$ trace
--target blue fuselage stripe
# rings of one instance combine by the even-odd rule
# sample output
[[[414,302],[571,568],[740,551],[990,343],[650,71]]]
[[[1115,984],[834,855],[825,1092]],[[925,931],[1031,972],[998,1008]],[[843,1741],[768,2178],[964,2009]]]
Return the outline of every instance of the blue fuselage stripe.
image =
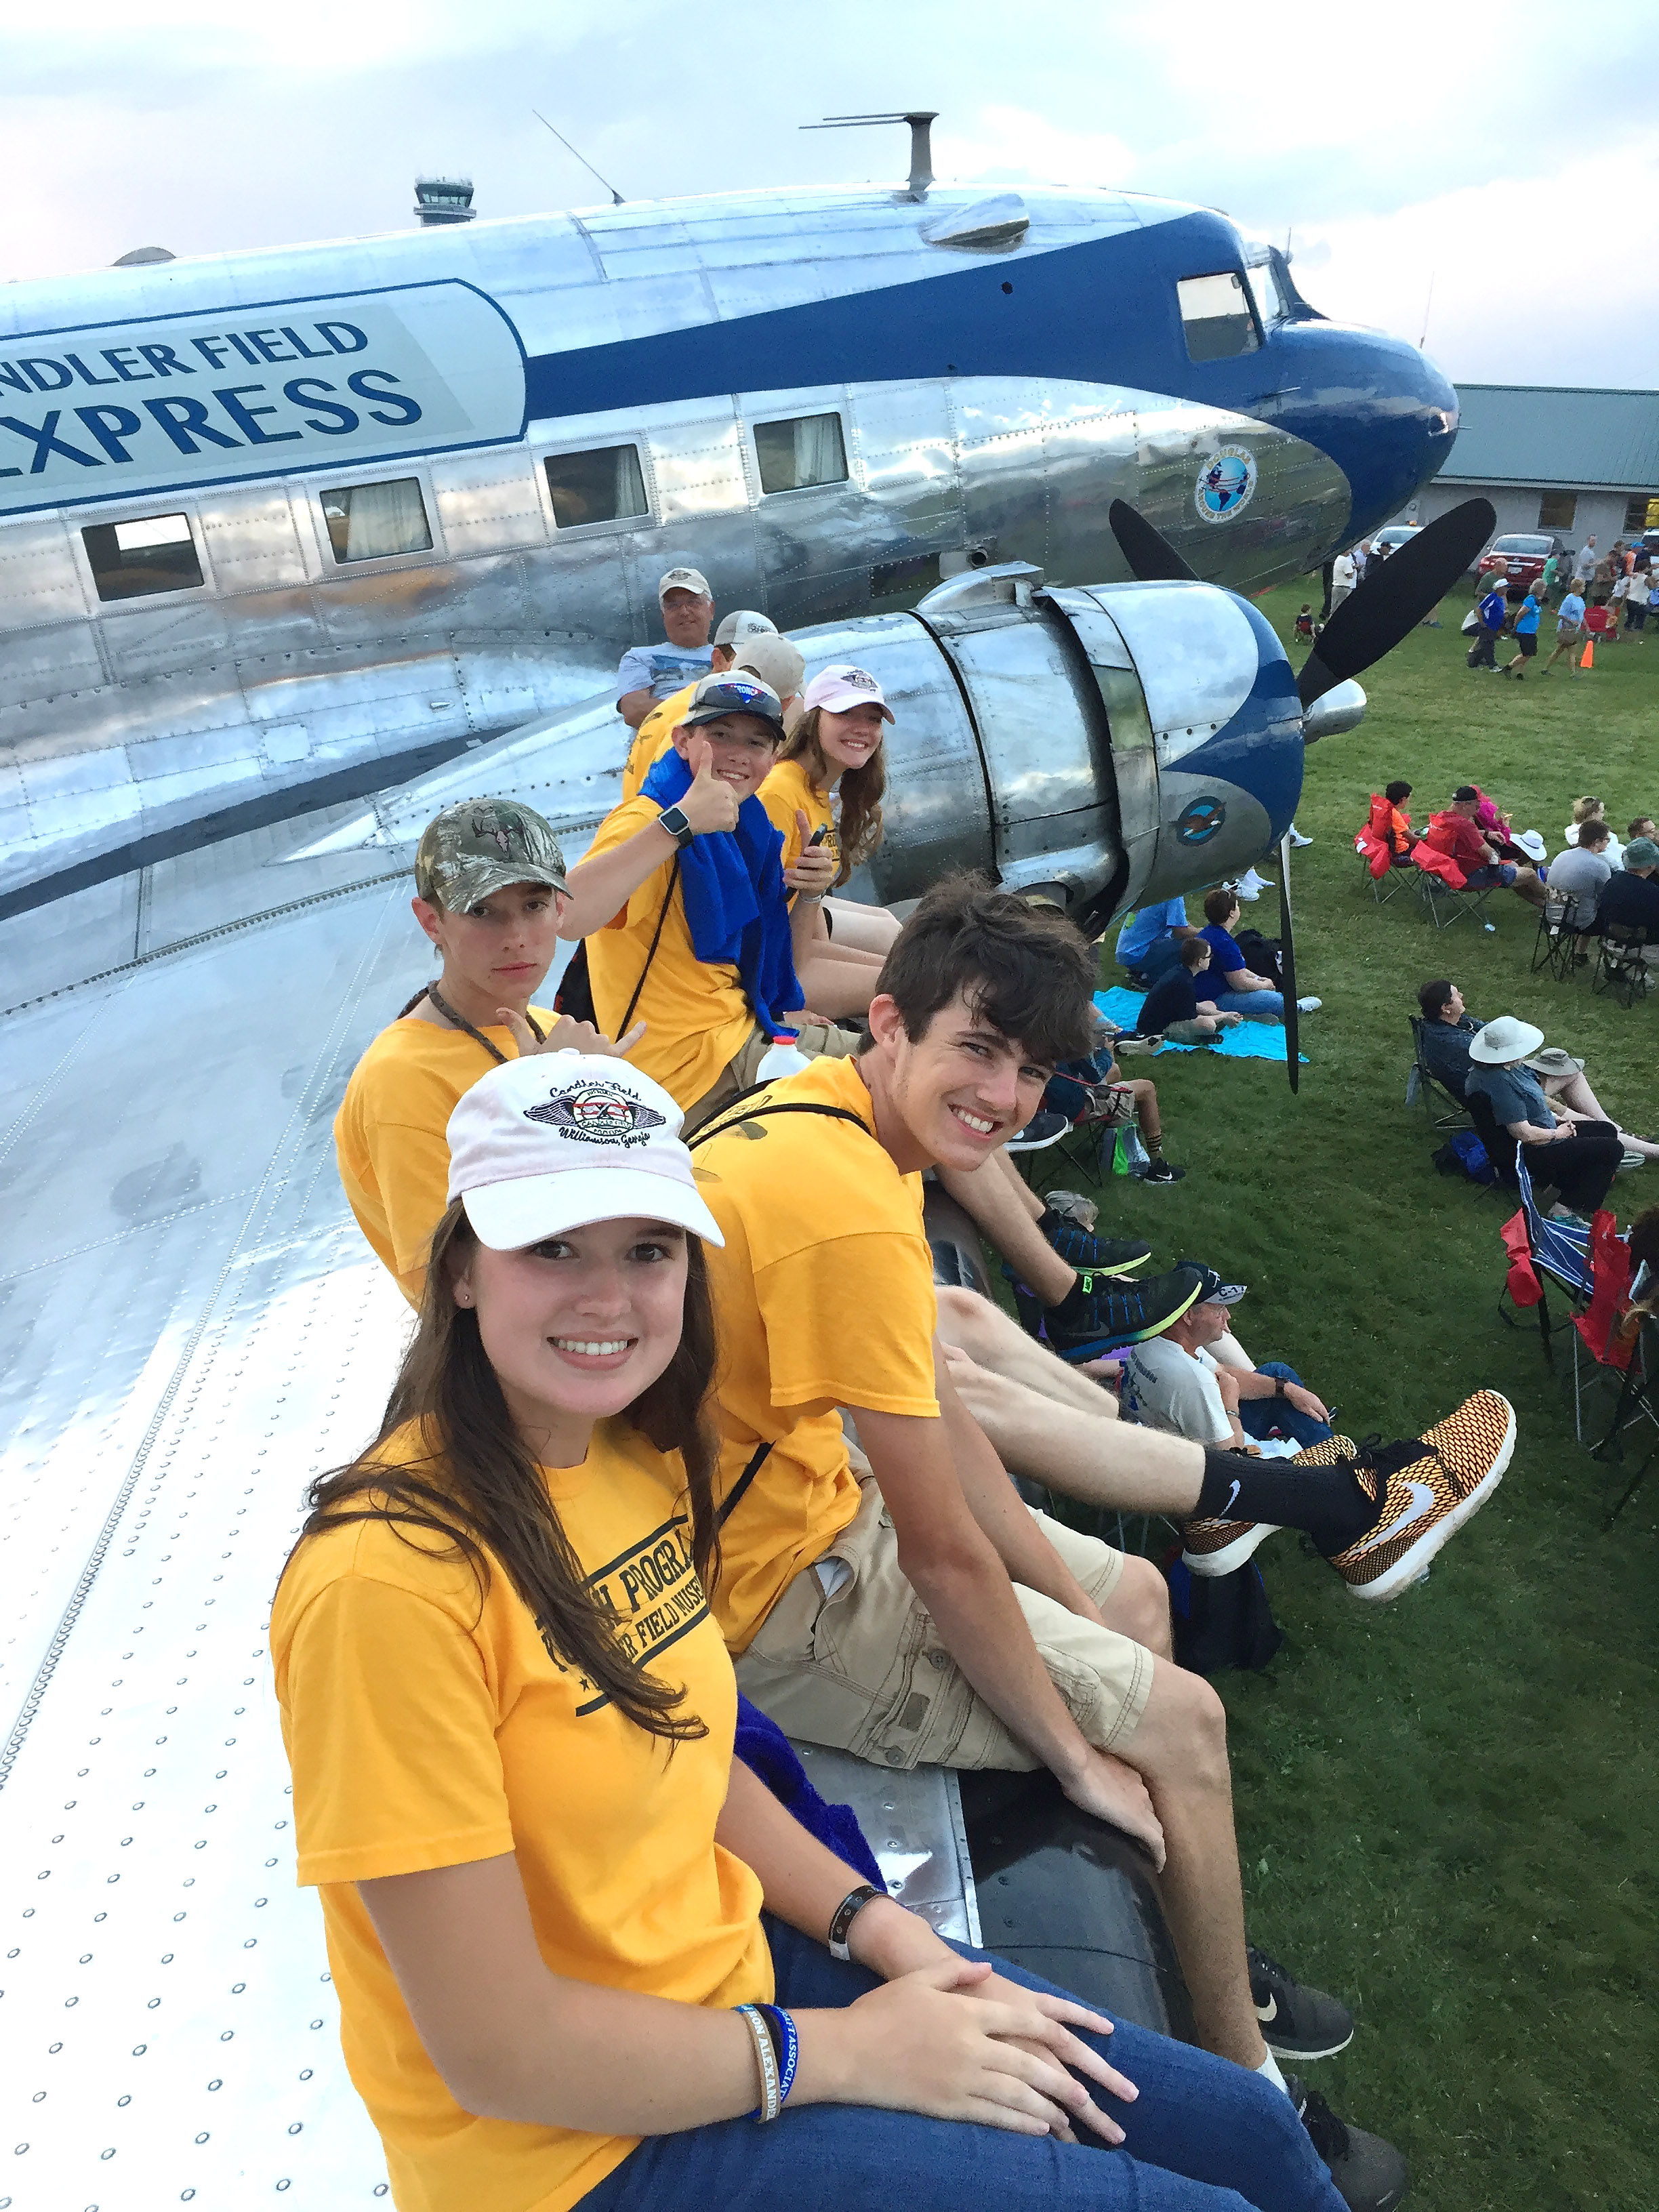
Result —
[[[1443,418],[1457,406],[1453,389],[1415,349],[1383,336],[1314,319],[1274,325],[1263,348],[1203,364],[1188,360],[1175,289],[1177,277],[1238,267],[1238,245],[1231,224],[1200,211],[1164,223],[1046,252],[996,256],[986,264],[855,294],[528,360],[528,415],[532,421],[747,392],[942,377],[1048,377],[1150,391],[1261,420],[1322,450],[1342,470],[1352,491],[1355,535],[1381,524],[1441,465],[1452,443]]]

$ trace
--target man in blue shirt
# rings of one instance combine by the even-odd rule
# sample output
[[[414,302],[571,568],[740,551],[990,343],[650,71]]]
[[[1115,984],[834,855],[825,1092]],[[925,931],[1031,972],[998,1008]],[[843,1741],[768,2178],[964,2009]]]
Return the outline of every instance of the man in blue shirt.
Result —
[[[1549,673],[1562,655],[1571,653],[1585,635],[1584,625],[1586,603],[1576,582],[1563,599],[1558,610],[1557,646],[1541,673]]]
[[[1188,923],[1183,897],[1176,897],[1140,908],[1125,922],[1117,942],[1116,958],[1119,964],[1148,986],[1178,963],[1181,944],[1200,933]]]
[[[1480,599],[1478,610],[1479,627],[1475,642],[1468,657],[1468,665],[1472,668],[1496,669],[1495,649],[1507,617],[1507,595],[1502,584],[1496,584]]]
[[[1516,617],[1514,630],[1517,650],[1510,662],[1502,665],[1501,672],[1519,681],[1524,679],[1524,670],[1521,664],[1536,655],[1542,588],[1541,584],[1528,591]]]

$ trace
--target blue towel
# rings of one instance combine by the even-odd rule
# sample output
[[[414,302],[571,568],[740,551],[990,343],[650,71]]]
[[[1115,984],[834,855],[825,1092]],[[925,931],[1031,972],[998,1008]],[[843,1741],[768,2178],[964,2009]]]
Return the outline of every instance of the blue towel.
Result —
[[[693,946],[699,961],[734,965],[755,1019],[769,1036],[804,1004],[793,965],[787,894],[781,864],[782,840],[757,795],[742,801],[735,831],[700,835],[681,854],[680,882]],[[655,763],[641,787],[642,793],[665,809],[682,799],[694,779],[688,763],[672,749]]]
[[[850,1806],[828,1803],[817,1791],[785,1735],[763,1712],[739,1694],[735,1753],[809,1833],[885,1894],[887,1883]]]
[[[1246,1020],[1223,1031],[1218,1044],[1196,1046],[1165,1042],[1160,1053],[1200,1051],[1218,1056],[1257,1058],[1285,1064],[1287,1055],[1285,1032],[1281,1025]],[[1134,1028],[1145,994],[1120,987],[1096,994],[1094,1003],[1105,1016],[1127,1031]],[[1133,1076],[1137,1071],[1138,1063],[1126,1064],[1125,1076]],[[1301,1064],[1307,1064],[1307,1054],[1299,1054]]]

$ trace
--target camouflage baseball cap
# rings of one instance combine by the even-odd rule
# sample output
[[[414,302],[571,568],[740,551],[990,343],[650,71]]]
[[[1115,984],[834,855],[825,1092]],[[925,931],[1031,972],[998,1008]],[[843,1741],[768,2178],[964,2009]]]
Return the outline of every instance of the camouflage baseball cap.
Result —
[[[469,912],[493,893],[517,883],[542,884],[562,891],[568,880],[563,856],[549,823],[538,812],[517,802],[503,799],[483,799],[459,803],[445,809],[427,826],[417,848],[415,866],[417,893],[423,899],[450,912]]]

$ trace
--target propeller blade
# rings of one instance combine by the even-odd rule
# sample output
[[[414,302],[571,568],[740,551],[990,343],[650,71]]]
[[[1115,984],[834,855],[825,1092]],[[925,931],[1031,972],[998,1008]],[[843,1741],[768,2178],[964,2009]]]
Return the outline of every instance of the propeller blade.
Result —
[[[1372,565],[1365,580],[1334,613],[1298,675],[1297,689],[1304,709],[1331,688],[1371,666],[1425,618],[1472,564],[1496,526],[1495,510],[1487,500],[1477,498],[1462,503],[1422,529],[1382,562]]]
[[[1121,500],[1113,500],[1109,509],[1109,523],[1133,574],[1137,580],[1199,580],[1194,571],[1160,532],[1133,508]]]
[[[1281,957],[1280,963],[1288,1077],[1292,1094],[1299,1091],[1299,1018],[1297,1003],[1297,989],[1295,966],[1290,882],[1291,846],[1288,830],[1281,840],[1279,850],[1279,913]]]

